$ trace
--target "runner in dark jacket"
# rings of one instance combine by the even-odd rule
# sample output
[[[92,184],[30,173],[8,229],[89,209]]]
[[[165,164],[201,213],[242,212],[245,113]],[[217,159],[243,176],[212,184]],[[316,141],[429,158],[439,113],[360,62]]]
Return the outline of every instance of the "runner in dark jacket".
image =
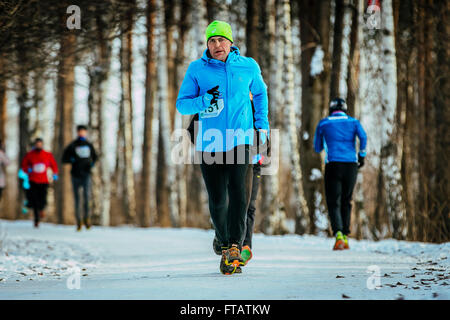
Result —
[[[91,170],[97,160],[97,154],[92,144],[86,139],[87,133],[87,127],[80,124],[77,128],[78,137],[65,148],[62,161],[65,163],[72,165],[71,174],[75,204],[75,212],[77,224],[77,231],[81,231],[82,221],[80,211],[80,202],[79,189],[81,188],[83,192],[84,212],[83,222],[87,229],[89,229],[91,225],[90,219],[89,202],[89,198],[91,178]]]

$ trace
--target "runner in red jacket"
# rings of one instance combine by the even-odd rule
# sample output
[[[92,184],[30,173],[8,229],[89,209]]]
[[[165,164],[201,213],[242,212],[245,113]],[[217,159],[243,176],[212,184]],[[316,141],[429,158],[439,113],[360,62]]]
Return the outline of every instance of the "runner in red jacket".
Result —
[[[43,150],[43,140],[40,138],[36,138],[33,149],[26,154],[22,161],[21,168],[28,175],[30,183],[30,188],[27,193],[29,205],[34,211],[34,222],[35,227],[38,227],[40,219],[44,217],[44,210],[47,204],[47,192],[49,183],[47,173],[49,167],[53,172],[53,179],[55,182],[58,178],[58,169],[57,164],[52,153]]]

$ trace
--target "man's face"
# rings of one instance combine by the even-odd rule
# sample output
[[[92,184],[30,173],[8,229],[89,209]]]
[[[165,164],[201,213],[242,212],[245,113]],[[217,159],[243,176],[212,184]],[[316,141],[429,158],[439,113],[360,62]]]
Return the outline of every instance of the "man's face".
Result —
[[[37,141],[35,144],[35,148],[38,149],[43,149],[43,142],[41,141]]]
[[[208,39],[207,46],[212,57],[212,58],[225,62],[231,49],[232,43],[232,42],[225,38],[220,36],[214,36]]]
[[[78,136],[81,137],[85,138],[87,135],[87,130],[83,129],[80,129],[78,132]]]

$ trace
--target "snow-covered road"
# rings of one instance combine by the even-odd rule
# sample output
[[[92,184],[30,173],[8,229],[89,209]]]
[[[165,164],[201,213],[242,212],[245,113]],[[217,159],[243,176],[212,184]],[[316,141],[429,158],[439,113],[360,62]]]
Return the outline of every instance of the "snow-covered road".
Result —
[[[89,231],[75,232],[74,226],[63,226],[43,223],[39,229],[33,229],[31,221],[10,221],[0,220],[0,299],[246,299],[431,299],[450,299],[450,243],[437,245],[387,240],[376,242],[351,240],[351,251],[332,252],[333,239],[313,236],[267,236],[257,233],[254,239],[253,258],[240,275],[224,276],[219,271],[219,258],[212,251],[213,232],[195,229],[175,229],[118,227],[114,228],[96,227]]]

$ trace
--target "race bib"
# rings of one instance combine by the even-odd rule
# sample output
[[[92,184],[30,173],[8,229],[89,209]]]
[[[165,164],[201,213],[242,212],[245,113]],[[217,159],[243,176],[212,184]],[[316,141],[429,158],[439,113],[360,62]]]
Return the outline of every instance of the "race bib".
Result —
[[[207,108],[201,112],[200,113],[200,118],[211,118],[216,117],[221,113],[224,108],[224,103],[223,99],[218,99],[216,103],[212,104]]]
[[[44,173],[46,170],[46,165],[43,163],[38,163],[33,165],[32,171],[36,173]]]
[[[89,146],[80,146],[75,148],[75,152],[78,156],[80,158],[89,158],[91,154],[91,150],[90,150]]]

